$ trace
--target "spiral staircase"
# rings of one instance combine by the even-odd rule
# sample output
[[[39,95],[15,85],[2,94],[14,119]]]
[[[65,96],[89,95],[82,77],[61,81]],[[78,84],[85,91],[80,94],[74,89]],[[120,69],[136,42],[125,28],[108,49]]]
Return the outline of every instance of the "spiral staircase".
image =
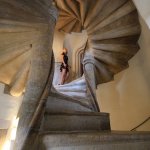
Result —
[[[114,150],[118,149],[127,150],[133,149],[140,150],[148,150],[150,146],[150,134],[141,132],[139,133],[117,132],[112,132],[110,126],[109,114],[100,112],[96,99],[95,90],[98,84],[104,83],[113,80],[114,75],[128,67],[128,60],[135,55],[139,48],[137,43],[140,33],[140,26],[136,9],[131,0],[55,0],[55,4],[51,0],[0,0],[0,77],[0,81],[6,85],[5,93],[16,96],[25,93],[22,105],[18,114],[20,118],[17,134],[17,138],[14,147],[15,150],[19,150],[23,149],[30,150],[40,150],[44,149],[53,150],[98,150],[103,149],[108,150]],[[53,57],[52,50],[53,34],[56,21],[57,21],[56,28],[57,30],[69,33],[74,32],[81,32],[83,29],[87,31],[88,41],[85,50],[83,64],[84,74],[85,78],[81,78],[66,85],[59,86],[55,87],[51,86],[53,74]],[[55,5],[59,12],[59,18],[57,19],[57,13]]]

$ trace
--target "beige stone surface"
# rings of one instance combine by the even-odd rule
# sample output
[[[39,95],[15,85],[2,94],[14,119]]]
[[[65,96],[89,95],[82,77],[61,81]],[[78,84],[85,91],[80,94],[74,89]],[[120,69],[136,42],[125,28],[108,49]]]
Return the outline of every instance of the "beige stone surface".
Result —
[[[149,60],[150,54],[149,47],[150,35],[150,31],[148,27],[144,22],[142,18],[141,20],[142,30],[141,36],[139,42],[141,49],[131,61],[129,62],[130,66],[128,69],[122,72],[115,76],[115,80],[111,82],[104,84],[98,86],[97,93],[98,100],[101,110],[102,111],[111,113],[110,114],[111,124],[112,130],[130,130],[138,125],[143,122],[146,118],[150,117],[150,95],[149,91],[150,87],[150,65]],[[150,126],[149,121],[139,128],[138,130],[143,130],[150,131]]]
[[[61,58],[62,60],[61,55],[63,48],[63,47],[65,36],[66,34],[62,32],[60,32],[55,29],[54,36],[53,49],[55,58],[55,62],[61,62],[62,61]]]
[[[142,0],[133,0],[134,4],[135,4],[137,9],[138,9],[139,13],[142,17],[144,21],[145,21],[149,28],[150,28],[150,11],[149,7],[150,5],[150,1],[148,0],[140,1]]]
[[[5,128],[9,128],[10,125],[12,120],[17,116],[18,110],[21,104],[22,100],[22,96],[18,97],[14,97],[7,94],[4,94],[4,84],[0,84],[0,128],[7,129]]]

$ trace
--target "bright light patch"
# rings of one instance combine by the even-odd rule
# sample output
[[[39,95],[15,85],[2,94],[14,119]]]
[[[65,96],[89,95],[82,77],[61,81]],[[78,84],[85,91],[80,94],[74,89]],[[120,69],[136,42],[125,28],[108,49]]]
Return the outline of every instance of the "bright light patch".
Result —
[[[12,126],[11,135],[10,139],[13,140],[15,140],[16,136],[17,128],[19,120],[19,118],[15,118],[13,121]]]
[[[10,130],[9,135],[8,134],[7,139],[2,149],[3,150],[10,150],[12,145],[11,146],[12,140],[13,142],[16,138],[17,126],[18,126],[19,118],[17,118],[15,117],[12,122],[11,126],[9,130]]]
[[[11,142],[9,139],[8,141],[6,141],[2,149],[3,150],[10,150]]]

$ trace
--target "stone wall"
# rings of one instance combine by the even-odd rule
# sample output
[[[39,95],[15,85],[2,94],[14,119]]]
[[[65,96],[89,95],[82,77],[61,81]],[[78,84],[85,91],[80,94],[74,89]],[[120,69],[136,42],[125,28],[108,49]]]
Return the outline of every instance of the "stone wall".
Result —
[[[104,84],[99,85],[97,91],[98,102],[99,102],[101,111],[107,112],[110,113],[111,125],[112,130],[130,130],[141,123],[142,122],[147,118],[150,116],[150,95],[149,91],[150,87],[150,62],[149,64],[150,56],[150,50],[149,46],[150,36],[150,31],[148,27],[143,20],[144,19],[140,19],[140,20],[142,27],[142,33],[139,42],[141,49],[130,61],[129,64],[130,65],[128,69],[116,75],[114,81]],[[150,121],[149,121],[138,130],[150,130]]]
[[[18,97],[14,97],[7,94],[4,94],[4,84],[0,84],[0,129],[8,129],[10,126],[13,119],[13,118],[17,116],[18,110],[22,101],[22,96]]]

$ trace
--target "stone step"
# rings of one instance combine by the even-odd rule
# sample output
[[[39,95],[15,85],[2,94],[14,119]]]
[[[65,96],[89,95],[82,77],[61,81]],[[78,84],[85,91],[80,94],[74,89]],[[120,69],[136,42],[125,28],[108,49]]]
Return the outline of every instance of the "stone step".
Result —
[[[85,88],[86,88],[86,82],[84,76],[82,77],[77,79],[72,81],[72,82],[64,84],[65,85],[55,85],[54,87],[59,89],[60,88],[65,88],[75,86],[81,86]]]
[[[46,112],[44,116],[42,127],[42,131],[97,131],[110,130],[110,124],[109,115],[108,113],[104,113],[86,112],[73,112],[49,113]]]
[[[85,100],[84,102],[82,97],[78,96],[78,99],[77,99],[73,97],[67,96],[69,95],[63,95],[65,94],[59,93],[59,92],[55,90],[56,91],[51,92],[49,96],[57,97],[58,98],[72,101],[79,103],[86,104],[90,103],[87,101],[87,98],[84,98]]]
[[[79,91],[81,92],[72,91],[74,92],[70,91],[62,91],[64,92],[60,91],[58,92],[60,92],[65,95],[66,95],[76,98],[76,97],[87,98],[87,93],[83,92]]]
[[[77,79],[72,81],[72,82],[65,84],[65,86],[68,85],[80,85],[78,84],[82,85],[86,85],[86,83],[84,75],[83,76]],[[62,86],[63,86],[63,85],[62,84]]]
[[[91,112],[92,110],[92,109],[89,104],[83,103],[80,101],[76,100],[72,98],[57,94],[52,95],[52,93],[48,98],[46,105],[46,111],[49,112],[60,112],[60,110],[63,111],[76,111]],[[84,101],[83,98],[82,100]]]
[[[96,132],[84,132],[80,133],[56,133],[58,134],[50,133],[45,133],[41,136],[43,136],[42,140],[43,144],[44,145],[46,150],[150,150],[150,133],[140,132]]]
[[[86,83],[84,77],[82,77],[78,79],[66,84],[62,85],[55,85],[54,88],[59,92],[64,94],[65,95],[71,96],[74,97],[78,96],[79,98],[79,96],[82,97],[87,97],[87,90]]]
[[[71,91],[82,92],[86,92],[86,87],[84,86],[78,85],[74,85],[68,86],[62,85],[64,86],[55,86],[55,89],[60,92],[70,91],[71,93]]]

